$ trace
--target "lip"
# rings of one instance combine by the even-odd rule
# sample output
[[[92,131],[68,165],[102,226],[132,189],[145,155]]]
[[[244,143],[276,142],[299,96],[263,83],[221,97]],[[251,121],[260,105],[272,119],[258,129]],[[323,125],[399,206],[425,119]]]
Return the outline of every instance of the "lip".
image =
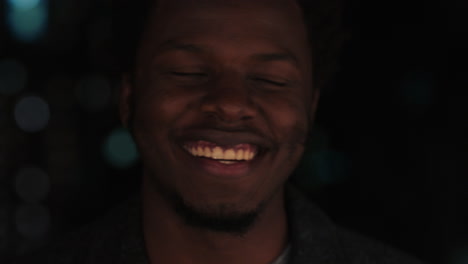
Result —
[[[213,143],[217,145],[224,146],[233,146],[241,144],[248,144],[253,145],[259,148],[259,150],[267,150],[272,148],[272,143],[264,137],[257,135],[253,133],[242,131],[225,131],[214,129],[191,129],[193,130],[188,130],[175,137],[175,141],[181,145],[185,142],[196,141],[205,141]]]
[[[221,179],[235,179],[244,177],[250,174],[258,165],[267,149],[269,148],[269,143],[264,139],[250,133],[238,132],[227,132],[215,130],[197,130],[179,137],[176,144],[177,152],[177,156],[181,157],[181,163],[187,166],[195,172],[202,172],[203,175],[207,175]],[[214,159],[200,157],[196,157],[189,153],[184,147],[184,142],[197,141],[199,140],[208,141],[223,146],[231,146],[241,144],[251,144],[258,148],[258,153],[252,160],[246,161],[242,161],[231,164],[224,164]]]
[[[207,158],[195,157],[188,153],[184,150],[182,150],[185,155],[187,164],[188,164],[197,171],[203,172],[206,174],[220,178],[227,178],[225,179],[234,178],[240,178],[248,175],[250,171],[252,171],[254,166],[259,158],[257,157],[252,160],[248,161],[242,161],[231,164],[223,164],[216,160]]]

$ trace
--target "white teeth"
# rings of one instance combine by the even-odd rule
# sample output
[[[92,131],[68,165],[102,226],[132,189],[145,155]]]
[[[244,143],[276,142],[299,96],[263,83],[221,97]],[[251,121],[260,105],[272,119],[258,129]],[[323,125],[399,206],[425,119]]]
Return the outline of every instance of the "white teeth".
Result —
[[[243,160],[244,158],[244,151],[241,149],[237,151],[236,156],[236,160]]]
[[[194,147],[191,149],[191,153],[195,156],[198,156],[198,151],[196,147]]]
[[[188,152],[194,156],[199,157],[204,157],[218,160],[222,160],[221,163],[227,164],[231,164],[241,160],[252,160],[255,156],[257,154],[250,150],[238,149],[239,150],[231,149],[233,148],[224,150],[220,147],[216,147],[212,148],[208,147],[196,146],[190,147],[186,146],[185,148]]]
[[[224,159],[227,160],[235,160],[236,158],[236,154],[234,150],[233,149],[229,149],[225,151],[224,154]]]
[[[222,149],[219,147],[215,147],[212,152],[212,153],[211,157],[208,158],[219,159],[223,159],[224,157]],[[202,155],[205,157],[207,156]]]
[[[203,147],[199,146],[198,145],[197,152],[198,156],[202,156],[204,152],[204,151]]]
[[[212,156],[212,153],[211,148],[207,147],[205,147],[204,150],[204,156],[212,157],[210,156]]]

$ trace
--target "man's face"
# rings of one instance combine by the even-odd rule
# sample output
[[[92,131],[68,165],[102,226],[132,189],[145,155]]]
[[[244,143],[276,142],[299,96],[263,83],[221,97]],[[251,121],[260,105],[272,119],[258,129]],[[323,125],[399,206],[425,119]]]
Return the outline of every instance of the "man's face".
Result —
[[[203,0],[199,1],[177,0],[161,0],[153,11],[146,32],[139,50],[134,82],[124,84],[123,120],[131,118],[134,136],[142,157],[145,174],[158,192],[165,193],[166,197],[177,197],[195,211],[226,217],[254,211],[280,193],[284,183],[297,164],[301,156],[312,108],[311,69],[307,38],[300,10],[294,1],[284,0]],[[128,103],[129,93],[133,98],[133,108]]]

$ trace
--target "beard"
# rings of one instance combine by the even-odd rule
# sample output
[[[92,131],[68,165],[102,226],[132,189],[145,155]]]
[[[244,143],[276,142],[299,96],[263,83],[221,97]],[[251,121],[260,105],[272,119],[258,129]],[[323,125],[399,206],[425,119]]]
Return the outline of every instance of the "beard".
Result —
[[[219,233],[223,233],[235,236],[244,236],[254,225],[259,216],[266,206],[267,202],[266,200],[259,203],[252,209],[246,209],[234,203],[221,203],[214,205],[195,205],[183,198],[182,194],[171,188],[155,177],[151,177],[149,182],[157,193],[158,192],[185,224],[190,227],[205,231],[209,231]]]
[[[194,205],[187,201],[185,201],[181,195],[175,192],[171,192],[167,197],[174,210],[177,214],[184,222],[188,226],[202,230],[230,234],[236,236],[244,236],[254,225],[259,215],[265,206],[265,202],[261,202],[257,207],[251,210],[240,210],[236,204],[222,204],[206,206],[202,207]]]

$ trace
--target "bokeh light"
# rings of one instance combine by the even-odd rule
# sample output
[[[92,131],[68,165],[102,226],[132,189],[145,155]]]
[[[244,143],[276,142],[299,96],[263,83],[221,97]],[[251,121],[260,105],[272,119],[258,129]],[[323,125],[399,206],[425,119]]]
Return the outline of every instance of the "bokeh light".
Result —
[[[11,95],[19,92],[25,88],[27,81],[27,71],[23,64],[16,60],[12,59],[7,59],[9,60],[4,60],[0,61],[0,94]]]
[[[104,155],[106,159],[113,167],[120,168],[127,168],[133,165],[136,161],[138,157],[138,153],[134,142],[128,130],[122,128],[118,128],[113,130],[104,143],[103,149]]]
[[[17,208],[15,218],[16,228],[18,232],[24,237],[32,239],[36,239],[42,237],[47,234],[50,226],[50,217],[49,212],[47,208],[41,205],[26,204],[22,204]]]
[[[31,9],[37,7],[41,2],[41,0],[8,0],[9,3],[12,7],[20,9]]]
[[[323,149],[325,150],[306,152],[303,157],[295,175],[294,180],[302,186],[306,190],[312,190],[324,185],[340,183],[349,177],[351,168],[351,160],[343,153],[329,149]]]
[[[314,153],[311,157],[315,168],[315,172],[319,180],[323,183],[328,184],[341,182],[349,176],[351,164],[350,161],[344,153],[339,152],[331,150],[326,151],[322,151]]]
[[[15,181],[15,185],[16,191],[19,197],[23,199],[23,201],[31,203],[38,203],[44,200],[49,192],[50,184],[48,175],[42,170],[38,168],[24,168],[19,171],[16,177]]]
[[[25,42],[31,42],[37,40],[43,34],[47,27],[48,13],[46,1],[42,0],[10,0],[9,9],[7,15],[7,22],[13,35],[19,40]]]
[[[102,76],[98,75],[90,75],[81,79],[78,83],[76,90],[76,94],[79,102],[82,107],[86,110],[90,112],[95,112],[103,109],[110,104],[111,100],[111,88],[110,84],[108,80]]]
[[[50,112],[48,104],[42,98],[35,96],[29,96],[21,99],[16,105],[14,110],[14,114],[15,120],[17,124],[23,131],[28,132],[38,132],[44,129],[47,125],[49,121],[50,117]]]

